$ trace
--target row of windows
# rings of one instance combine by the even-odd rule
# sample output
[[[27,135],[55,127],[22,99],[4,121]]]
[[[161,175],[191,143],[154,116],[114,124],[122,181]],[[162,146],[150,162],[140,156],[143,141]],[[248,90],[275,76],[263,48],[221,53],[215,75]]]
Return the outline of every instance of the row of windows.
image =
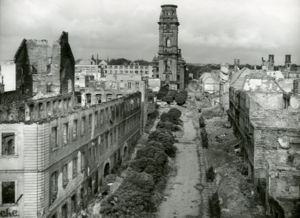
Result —
[[[36,116],[37,114],[38,118],[41,118],[48,115],[52,115],[53,114],[53,110],[58,109],[66,109],[66,110],[72,107],[72,100],[71,98],[67,98],[65,99],[56,100],[45,102],[41,102],[37,104],[33,104],[33,103],[28,105],[29,109],[29,114],[30,118],[34,118],[35,114]],[[46,109],[46,114],[44,114],[44,112]]]
[[[81,152],[80,161],[78,161],[78,157],[74,157],[72,161],[63,165],[62,169],[56,171],[51,174],[51,181],[50,185],[51,195],[51,199],[50,204],[52,204],[55,200],[57,198],[59,178],[59,173],[62,173],[61,186],[65,189],[68,184],[70,179],[73,179],[77,177],[79,170],[83,173],[87,167],[86,166],[87,162],[91,166],[91,163],[95,163],[97,159],[103,154],[112,146],[116,144],[118,140],[137,126],[140,122],[140,114],[138,113],[125,120],[116,126],[111,128],[109,132],[104,133],[96,138],[92,144],[92,145],[88,150],[88,157],[85,152]],[[72,169],[72,175],[69,175],[70,171],[69,169]]]
[[[90,114],[87,116],[82,116],[80,120],[74,118],[72,125],[72,139],[73,141],[77,139],[79,134],[82,138],[88,132],[91,136],[92,128],[97,129],[105,123],[109,122],[113,124],[115,118],[117,118],[123,115],[123,113],[138,107],[139,105],[139,98],[137,102],[131,99],[131,101],[124,104],[116,105],[101,110],[99,114],[98,110],[93,113],[95,114]],[[51,128],[51,140],[52,150],[56,150],[59,146],[61,141],[61,137],[59,135],[60,130],[58,125]],[[67,145],[70,141],[70,133],[69,122],[65,122],[62,127],[62,141],[63,145]],[[81,132],[79,133],[79,127]],[[80,121],[80,128],[79,126]]]
[[[105,66],[105,68],[112,69],[148,69],[148,66],[131,66],[121,65],[117,65],[111,66],[113,65],[107,65],[109,66]]]
[[[126,71],[120,70],[121,71],[117,70],[112,71],[114,70],[105,70],[104,73],[107,74],[114,74],[112,73],[121,74],[134,74],[132,73],[139,74],[139,72],[142,76],[143,73],[147,75],[148,75],[149,72],[147,71],[143,72],[143,71],[138,72],[140,71],[130,71],[124,70]]]

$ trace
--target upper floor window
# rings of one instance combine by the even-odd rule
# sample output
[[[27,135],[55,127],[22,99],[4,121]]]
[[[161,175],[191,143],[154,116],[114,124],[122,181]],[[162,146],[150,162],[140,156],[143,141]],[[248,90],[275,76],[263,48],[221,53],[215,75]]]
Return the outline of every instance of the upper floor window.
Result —
[[[68,144],[69,138],[69,127],[68,123],[65,123],[63,126],[63,138],[64,144]]]
[[[65,164],[63,167],[62,171],[63,175],[63,187],[65,188],[67,186],[68,182],[68,164]]]
[[[73,122],[73,139],[76,139],[77,137],[78,126],[77,128],[78,121],[76,120],[75,120]]]
[[[51,205],[54,202],[57,197],[58,189],[58,172],[56,171],[52,173],[51,176],[51,182],[50,186],[51,192]]]
[[[52,127],[51,134],[51,139],[52,149],[54,149],[58,147],[58,132],[57,127]]]
[[[2,133],[1,136],[1,144],[2,148],[1,151],[1,155],[14,155],[16,154],[15,147],[15,133]]]

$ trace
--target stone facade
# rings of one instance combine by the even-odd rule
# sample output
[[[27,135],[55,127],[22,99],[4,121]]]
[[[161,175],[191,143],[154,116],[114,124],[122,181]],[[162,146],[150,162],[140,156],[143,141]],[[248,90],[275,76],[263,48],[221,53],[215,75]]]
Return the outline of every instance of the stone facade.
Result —
[[[101,180],[115,168],[119,165],[140,136],[142,115],[141,92],[123,93],[122,96],[111,98],[104,102],[100,102],[78,104],[74,89],[74,60],[70,46],[68,42],[67,33],[63,32],[62,37],[52,46],[52,57],[48,58],[48,45],[46,40],[23,40],[17,52],[15,62],[17,67],[16,72],[16,91],[0,92],[0,212],[0,217],[17,216],[26,218],[33,217],[57,218],[62,217],[79,217],[81,209],[86,207],[88,201],[101,190]]]
[[[300,170],[300,127],[299,120],[300,114],[299,107],[289,105],[284,97],[287,94],[277,81],[263,72],[254,72],[242,70],[233,76],[230,88],[230,105],[228,113],[231,124],[236,137],[240,139],[240,144],[244,159],[248,164],[248,177],[253,181],[256,186],[262,202],[266,209],[266,213],[274,217],[292,217],[294,209],[299,206],[300,194],[299,190],[300,186],[299,182]],[[291,94],[297,99],[300,93],[298,91]]]
[[[163,83],[169,84],[170,89],[182,90],[186,87],[188,78],[185,78],[186,63],[182,57],[181,53],[181,49],[178,48],[178,28],[179,24],[176,12],[177,6],[175,5],[161,5],[162,10],[160,16],[159,23],[159,46],[158,57],[155,56],[153,59],[153,66],[154,78],[160,78]]]
[[[137,63],[132,63],[129,65],[104,65],[104,70],[103,68],[104,76],[105,77],[106,77],[110,75],[140,75],[142,78],[142,80],[145,80],[153,77],[153,70],[151,65],[140,65]]]

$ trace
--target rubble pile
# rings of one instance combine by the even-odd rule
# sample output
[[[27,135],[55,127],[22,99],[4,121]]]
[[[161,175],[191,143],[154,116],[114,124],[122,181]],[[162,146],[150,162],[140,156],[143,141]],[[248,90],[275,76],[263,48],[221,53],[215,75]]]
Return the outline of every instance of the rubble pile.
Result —
[[[205,127],[209,144],[206,155],[207,155],[208,164],[214,168],[215,177],[212,183],[212,189],[213,193],[217,193],[221,212],[221,217],[224,218],[240,217],[251,218],[249,217],[261,218],[265,217],[264,212],[264,207],[261,205],[257,194],[253,184],[248,177],[248,171],[247,166],[244,162],[239,151],[239,140],[236,139],[233,134],[232,129],[228,128],[229,124],[227,121],[226,117],[214,117],[210,119],[205,119]],[[217,202],[216,199],[211,197],[210,200],[210,205]],[[217,207],[215,203],[213,207]]]

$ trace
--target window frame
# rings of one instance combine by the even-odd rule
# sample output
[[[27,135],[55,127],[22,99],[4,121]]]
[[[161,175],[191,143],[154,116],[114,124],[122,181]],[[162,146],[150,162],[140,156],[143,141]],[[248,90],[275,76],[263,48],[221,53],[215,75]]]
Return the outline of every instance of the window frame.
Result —
[[[69,129],[70,131],[69,122],[64,122],[66,123],[63,123],[63,144],[65,145],[69,144],[70,140],[70,136],[69,135],[70,132]],[[65,139],[64,136],[65,132],[64,134],[65,128],[66,126],[66,132],[67,130],[66,135],[66,142],[64,139]]]
[[[16,130],[12,131],[4,131],[6,130],[0,132],[1,137],[0,138],[0,158],[7,157],[7,158],[12,157],[18,157],[18,137],[17,137],[18,135]],[[2,133],[14,133],[15,136],[14,137],[15,144],[14,149],[15,150],[14,155],[6,155],[2,154]]]

